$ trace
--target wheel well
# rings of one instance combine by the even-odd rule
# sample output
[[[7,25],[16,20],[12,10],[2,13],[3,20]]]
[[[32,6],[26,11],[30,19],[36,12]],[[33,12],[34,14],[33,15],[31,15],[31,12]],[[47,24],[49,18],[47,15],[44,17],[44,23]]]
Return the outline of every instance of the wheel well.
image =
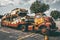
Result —
[[[42,29],[43,28],[48,28],[44,25],[42,25],[38,28]]]

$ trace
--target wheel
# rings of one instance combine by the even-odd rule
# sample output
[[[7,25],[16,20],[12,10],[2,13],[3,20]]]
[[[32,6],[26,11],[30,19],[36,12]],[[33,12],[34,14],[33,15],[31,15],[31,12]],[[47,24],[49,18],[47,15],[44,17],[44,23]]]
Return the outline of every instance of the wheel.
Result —
[[[23,25],[22,24],[21,31],[25,31],[26,27],[27,26]]]
[[[1,27],[3,27],[2,22],[1,23]]]
[[[6,27],[4,24],[3,26],[1,22],[1,27]]]
[[[39,30],[40,28],[40,33],[44,35],[47,34],[48,36],[49,32],[49,31],[46,26],[42,25],[44,26],[40,26]]]
[[[21,24],[20,24],[17,29],[23,31],[25,31],[26,27],[25,25]]]
[[[58,31],[58,27],[55,26],[57,25],[52,25],[49,27],[53,30],[50,31],[55,32],[57,29]]]

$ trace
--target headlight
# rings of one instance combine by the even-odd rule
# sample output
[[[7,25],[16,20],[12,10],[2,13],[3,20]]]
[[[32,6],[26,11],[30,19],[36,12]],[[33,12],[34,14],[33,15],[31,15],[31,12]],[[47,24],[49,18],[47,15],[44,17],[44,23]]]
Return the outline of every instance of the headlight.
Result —
[[[23,19],[27,19],[24,17],[20,18]]]

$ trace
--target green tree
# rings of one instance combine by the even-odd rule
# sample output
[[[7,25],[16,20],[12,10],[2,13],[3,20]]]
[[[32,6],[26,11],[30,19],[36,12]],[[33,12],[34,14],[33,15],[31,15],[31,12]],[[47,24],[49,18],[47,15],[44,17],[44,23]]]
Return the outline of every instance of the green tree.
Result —
[[[55,10],[51,12],[50,16],[52,16],[55,20],[59,18],[60,16],[60,12],[56,10]]]
[[[36,1],[33,3],[32,4],[30,8],[31,12],[34,13],[40,13],[38,12],[42,13],[49,9],[49,5],[44,3],[41,3],[40,1]]]

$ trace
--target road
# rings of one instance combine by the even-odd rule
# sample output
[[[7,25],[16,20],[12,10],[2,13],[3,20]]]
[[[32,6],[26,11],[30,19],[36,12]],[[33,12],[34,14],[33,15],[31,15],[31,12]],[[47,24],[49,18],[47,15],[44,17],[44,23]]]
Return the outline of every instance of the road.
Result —
[[[6,27],[1,27],[0,25],[0,40],[44,40],[44,36],[40,34],[36,33],[27,32],[23,32],[19,30],[14,29]],[[60,40],[60,29],[56,31],[57,32],[50,33],[49,38],[49,40]],[[60,23],[60,22],[55,22],[58,24]],[[60,25],[56,25],[60,28],[59,26],[60,26]]]

